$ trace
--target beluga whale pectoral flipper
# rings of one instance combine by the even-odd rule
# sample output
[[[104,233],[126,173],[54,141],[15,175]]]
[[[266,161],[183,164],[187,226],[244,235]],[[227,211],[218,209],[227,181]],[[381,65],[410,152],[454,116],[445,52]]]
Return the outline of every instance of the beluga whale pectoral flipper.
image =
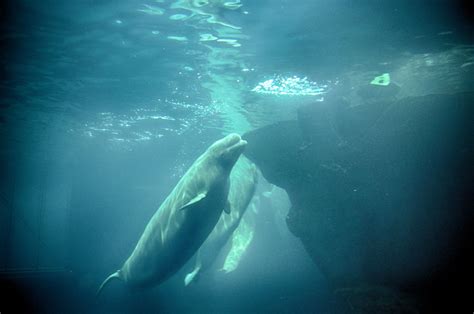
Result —
[[[119,279],[134,287],[147,287],[159,284],[167,279],[179,270],[196,252],[211,232],[219,219],[228,202],[229,184],[229,174],[242,153],[247,143],[237,134],[231,134],[212,144],[192,165],[184,175],[150,220],[131,255],[119,270],[107,278],[98,290],[97,295],[110,280]]]

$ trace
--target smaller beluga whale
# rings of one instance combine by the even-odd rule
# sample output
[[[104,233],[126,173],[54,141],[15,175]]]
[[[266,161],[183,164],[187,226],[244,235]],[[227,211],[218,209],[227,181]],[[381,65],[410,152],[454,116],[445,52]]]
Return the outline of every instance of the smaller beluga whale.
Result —
[[[192,282],[197,281],[201,273],[205,272],[211,268],[217,259],[218,256],[237,228],[253,197],[256,189],[259,174],[255,165],[243,155],[238,161],[232,171],[230,177],[230,189],[228,198],[230,207],[230,214],[222,213],[215,227],[199,249],[196,255],[194,269],[185,276],[184,282],[187,287]]]
[[[132,253],[119,270],[109,276],[102,284],[95,295],[98,296],[102,290],[111,280],[118,279],[123,281],[131,287],[145,288],[160,284],[178,271],[196,252],[211,232],[217,223],[224,210],[229,214],[230,206],[228,202],[229,186],[229,177],[232,170],[247,144],[238,134],[230,134],[214,143],[196,160],[179,181],[175,187],[152,217],[145,229]]]

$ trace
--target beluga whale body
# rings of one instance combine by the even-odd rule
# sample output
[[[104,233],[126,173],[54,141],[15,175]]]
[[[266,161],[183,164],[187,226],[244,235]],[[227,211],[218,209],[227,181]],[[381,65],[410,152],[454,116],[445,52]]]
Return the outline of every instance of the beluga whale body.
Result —
[[[211,232],[222,214],[223,210],[228,211],[229,176],[233,167],[242,153],[247,143],[237,134],[231,134],[212,144],[192,165],[184,175],[150,220],[130,257],[126,260],[121,269],[109,276],[102,284],[97,292],[97,296],[106,284],[114,279],[119,279],[134,287],[148,287],[156,285],[166,280],[180,269],[196,252]]]
[[[193,271],[189,273],[185,276],[184,282],[186,286],[195,281],[199,278],[200,274],[208,270],[215,262],[218,256],[237,228],[253,197],[255,192],[258,179],[258,172],[256,166],[248,159],[243,155],[238,161],[232,171],[230,177],[230,189],[228,198],[230,207],[230,214],[222,213],[215,227],[199,249],[196,255],[195,265]]]

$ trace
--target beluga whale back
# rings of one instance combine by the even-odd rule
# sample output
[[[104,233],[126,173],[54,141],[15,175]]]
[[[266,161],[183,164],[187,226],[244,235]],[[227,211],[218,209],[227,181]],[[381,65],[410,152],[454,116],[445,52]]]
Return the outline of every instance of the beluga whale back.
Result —
[[[102,284],[97,292],[97,296],[107,283],[114,279],[119,279],[134,287],[148,287],[156,285],[166,280],[180,269],[196,252],[213,229],[223,211],[228,212],[229,175],[233,167],[242,153],[247,143],[237,134],[231,134],[212,144],[192,165],[180,180],[150,220],[131,255],[119,270],[108,277]]]

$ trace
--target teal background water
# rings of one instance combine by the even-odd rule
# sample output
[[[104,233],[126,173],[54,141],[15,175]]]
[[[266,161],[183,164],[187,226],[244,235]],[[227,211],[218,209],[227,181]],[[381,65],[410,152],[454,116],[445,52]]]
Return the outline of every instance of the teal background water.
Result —
[[[278,202],[264,201],[256,225],[254,240],[239,268],[228,276],[211,277],[199,285],[184,289],[181,274],[158,288],[141,293],[131,293],[118,283],[111,287],[101,304],[95,304],[92,297],[99,283],[127,257],[149,218],[196,157],[213,141],[230,132],[244,133],[283,120],[296,119],[297,108],[303,105],[323,103],[331,94],[343,93],[349,95],[356,82],[369,82],[378,75],[389,72],[393,82],[403,87],[402,97],[474,90],[471,74],[474,66],[472,11],[466,1],[292,1],[288,0],[230,1],[216,0],[100,1],[7,1],[1,6],[0,97],[1,246],[0,265],[2,272],[25,278],[25,274],[38,273],[38,279],[17,289],[27,295],[26,307],[48,312],[111,312],[231,313],[255,312],[266,313],[329,313],[350,312],[350,305],[332,292],[331,286],[310,258],[299,240],[289,232],[284,222],[290,204],[283,191]],[[278,93],[258,93],[256,87],[271,80],[279,86]],[[288,78],[296,80],[295,86],[286,85]]]

